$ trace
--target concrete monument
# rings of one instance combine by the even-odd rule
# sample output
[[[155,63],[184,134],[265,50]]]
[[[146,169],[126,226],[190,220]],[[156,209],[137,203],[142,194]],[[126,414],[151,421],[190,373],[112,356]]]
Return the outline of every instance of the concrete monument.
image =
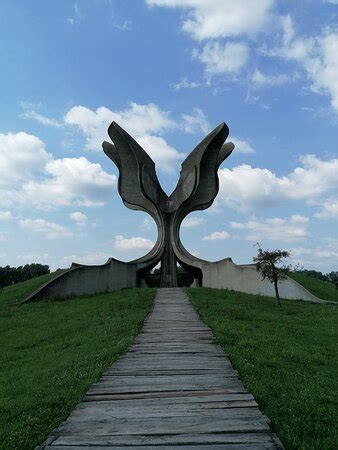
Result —
[[[161,268],[160,287],[177,287],[177,261],[189,272],[196,273],[196,278],[200,278],[200,274],[194,265],[195,258],[186,251],[180,242],[179,231],[181,223],[188,214],[195,210],[209,208],[218,192],[218,181],[217,170],[222,161],[228,157],[234,148],[232,143],[224,144],[229,132],[228,128],[225,123],[221,124],[206,137],[190,154],[183,163],[178,184],[170,196],[165,193],[161,187],[156,175],[154,162],[136,141],[113,121],[107,131],[114,144],[103,142],[103,149],[107,156],[113,160],[119,171],[118,191],[124,203],[128,208],[145,211],[152,216],[157,225],[158,231],[158,236],[156,244],[149,254],[142,258],[143,271],[148,271],[161,261]]]
[[[175,190],[168,196],[161,187],[156,175],[155,164],[141,146],[124,130],[114,122],[108,127],[108,134],[112,142],[103,141],[103,151],[115,164],[119,170],[118,191],[124,203],[129,209],[146,211],[154,220],[158,229],[158,238],[152,250],[143,257],[126,263],[110,258],[104,265],[90,266],[73,263],[72,267],[41,287],[24,301],[64,298],[86,294],[109,292],[119,289],[144,285],[145,276],[159,263],[161,264],[160,275],[160,287],[177,287],[177,262],[195,279],[194,285],[218,288],[226,288],[254,294],[274,296],[274,288],[269,281],[261,279],[254,265],[235,265],[230,258],[215,262],[209,262],[195,257],[185,249],[180,239],[179,232],[182,221],[192,211],[205,209],[211,206],[219,190],[218,169],[220,165],[231,153],[234,148],[233,142],[225,143],[229,133],[228,126],[224,122],[217,127],[202,140],[183,162],[179,180]],[[319,300],[291,278],[287,278],[280,283],[280,293],[282,298],[313,300]]]

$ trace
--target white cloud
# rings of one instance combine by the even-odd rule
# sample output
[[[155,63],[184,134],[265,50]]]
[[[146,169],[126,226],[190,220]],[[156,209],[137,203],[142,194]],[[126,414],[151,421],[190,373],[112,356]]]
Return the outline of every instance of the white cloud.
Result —
[[[245,102],[250,105],[256,105],[259,100],[259,96],[254,95],[249,91],[247,91],[246,98],[245,97]]]
[[[113,238],[115,239],[114,245],[115,249],[122,251],[126,251],[140,249],[149,250],[154,247],[154,243],[150,240],[145,238],[140,237],[136,237],[126,238],[122,235],[117,235]]]
[[[305,67],[309,76],[310,76],[313,82],[312,89],[320,93],[322,92],[330,94],[332,107],[336,110],[338,110],[338,62],[337,58],[338,44],[338,32],[335,33],[330,33],[317,39],[317,55],[309,58],[305,63]]]
[[[75,222],[78,227],[82,227],[85,226],[88,220],[88,217],[83,213],[79,211],[75,211],[69,215],[70,219]]]
[[[112,194],[116,183],[116,176],[106,173],[98,163],[92,163],[83,157],[78,158],[68,158],[58,159],[48,162],[45,168],[45,172],[49,177],[41,181],[37,180],[33,180],[28,182],[23,185],[20,194],[22,201],[44,208],[66,205],[101,206],[107,202]]]
[[[295,77],[290,77],[290,76],[286,74],[268,75],[263,73],[257,69],[256,68],[251,77],[251,81],[254,85],[258,87],[269,86],[280,86],[289,82],[294,81]]]
[[[44,143],[37,137],[23,132],[16,133],[0,134],[0,204],[5,206],[22,205],[34,205],[39,207],[48,208],[61,205],[82,205],[91,206],[102,205],[109,199],[116,184],[116,176],[106,173],[99,164],[90,162],[85,157],[55,159],[46,151]]]
[[[168,144],[162,137],[151,135],[144,135],[136,140],[141,146],[149,155],[154,161],[158,167],[162,170],[166,172],[171,172],[174,168],[178,161],[180,161],[184,158],[185,154],[179,152]]]
[[[143,105],[131,102],[127,109],[115,112],[105,107],[101,107],[93,111],[83,106],[73,106],[67,113],[64,120],[68,124],[78,126],[85,135],[87,140],[86,147],[90,150],[101,150],[102,141],[108,139],[107,130],[112,121],[116,121],[120,125],[131,135],[138,137],[151,133],[161,133],[163,130],[176,127],[175,122],[169,117],[170,113],[162,110],[156,105],[151,103]]]
[[[312,201],[320,197],[320,195],[338,188],[338,158],[326,161],[321,160],[314,155],[307,155],[301,158],[301,165],[289,174],[285,176],[279,177],[268,169],[254,168],[249,165],[245,164],[237,166],[232,169],[224,168],[219,170],[220,188],[219,200],[237,209],[244,210],[253,210],[265,207],[275,206],[284,201],[291,200],[299,200]]]
[[[42,262],[46,263],[49,259],[49,254],[47,253],[36,253],[32,254],[19,254],[16,256],[17,260],[21,261],[24,264],[36,263],[37,262],[42,263]]]
[[[11,212],[12,211],[0,211],[0,221],[4,221],[9,220],[13,218],[13,216]]]
[[[121,31],[131,31],[132,29],[132,22],[130,20],[126,20],[119,24],[118,22],[115,26],[115,27]]]
[[[336,270],[338,262],[338,240],[334,238],[326,238],[322,239],[320,243],[316,242],[309,247],[297,247],[291,248],[291,254],[293,261],[308,269],[323,270],[321,271],[327,272],[332,270]]]
[[[230,236],[230,234],[226,231],[217,231],[215,232],[214,232],[209,235],[203,237],[202,240],[205,241],[224,240],[229,238]]]
[[[78,22],[79,22],[84,19],[85,16],[76,3],[73,4],[74,13],[73,17],[69,17],[65,20],[72,25],[73,25]]]
[[[156,225],[154,220],[150,217],[148,216],[144,218],[142,222],[142,228],[147,231],[154,230],[156,229]]]
[[[195,227],[201,224],[204,220],[203,218],[197,217],[187,217],[183,220],[182,225],[182,227],[186,228],[190,228]]]
[[[283,35],[282,38],[283,45],[285,46],[289,45],[292,39],[294,38],[295,34],[292,17],[288,13],[287,15],[280,18],[281,22]]]
[[[206,43],[201,51],[195,49],[193,53],[193,57],[198,59],[205,64],[206,73],[208,76],[217,75],[228,73],[236,73],[246,64],[249,54],[249,49],[245,44],[232,42],[226,42],[224,45],[216,41],[211,41]]]
[[[101,107],[94,111],[82,106],[76,106],[70,109],[65,117],[66,124],[76,125],[84,134],[87,140],[86,147],[90,150],[101,150],[101,145],[103,140],[108,139],[107,132],[107,128],[113,120],[120,124],[126,131],[132,135],[147,152],[161,170],[170,171],[177,165],[177,162],[183,159],[185,155],[169,145],[165,139],[161,136],[162,133],[171,129],[180,129],[188,133],[205,132],[209,131],[209,124],[203,112],[200,108],[194,108],[190,114],[182,114],[178,123],[171,119],[169,111],[164,111],[154,104],[140,105],[132,102],[126,110],[115,112],[105,107]]]
[[[84,134],[86,138],[86,148],[90,150],[101,150],[102,141],[109,139],[107,132],[108,127],[113,120],[119,124],[143,146],[161,170],[170,171],[177,165],[177,162],[185,156],[169,145],[163,137],[158,135],[168,130],[178,128],[194,130],[205,126],[205,118],[202,111],[196,108],[191,115],[186,115],[181,121],[180,125],[170,118],[170,112],[162,110],[154,104],[150,103],[146,105],[142,105],[131,102],[128,108],[122,111],[115,112],[105,107],[101,107],[94,111],[82,106],[76,106],[70,109],[65,117],[66,124],[76,125]]]
[[[288,15],[283,24],[284,34],[281,47],[268,50],[263,48],[262,52],[267,56],[278,57],[290,61],[296,61],[306,73],[308,78],[312,82],[310,86],[313,92],[328,95],[331,100],[331,104],[334,109],[338,111],[338,61],[336,56],[338,49],[338,31],[327,28],[321,35],[313,36],[296,36],[291,18]]]
[[[300,257],[309,256],[313,263],[313,258],[333,258],[337,259],[337,252],[336,250],[332,250],[325,248],[316,247],[316,248],[297,247],[292,249],[292,253],[293,257]]]
[[[177,8],[184,8],[187,12],[181,28],[195,39],[199,41],[205,39],[226,38],[230,36],[249,35],[262,31],[270,18],[271,10],[276,1],[272,0],[250,0],[250,4],[245,0],[145,0],[149,6],[155,6]]]
[[[182,127],[185,132],[193,134],[201,131],[206,134],[210,129],[210,125],[203,111],[199,108],[194,108],[191,114],[182,114]]]
[[[192,89],[200,87],[202,85],[199,83],[194,81],[190,81],[185,77],[184,77],[177,83],[173,85],[174,89],[178,91],[182,89]]]
[[[57,239],[63,239],[71,236],[72,234],[68,229],[61,225],[55,223],[49,222],[43,219],[24,219],[19,221],[20,226],[23,228],[42,235],[46,239],[52,240]]]
[[[247,141],[234,137],[230,137],[229,140],[232,141],[235,146],[235,152],[237,153],[241,153],[246,154],[255,153],[255,151],[253,147]]]
[[[62,260],[64,264],[71,265],[73,262],[81,264],[96,265],[100,265],[105,263],[111,256],[110,254],[103,252],[89,252],[83,255],[75,255],[77,254],[68,255],[64,256]]]
[[[33,109],[25,109],[25,111],[19,116],[25,119],[31,119],[36,121],[46,126],[49,126],[57,128],[62,128],[63,124],[54,119],[48,117],[37,112]]]
[[[315,214],[316,217],[321,218],[338,218],[338,200],[337,198],[333,198],[327,200],[320,203],[321,209],[318,213]]]
[[[307,230],[308,218],[301,215],[292,215],[289,219],[275,218],[269,218],[261,221],[256,219],[250,220],[245,223],[235,222],[230,222],[231,228],[238,230],[243,230],[248,231],[246,238],[251,241],[269,240],[284,241],[289,242],[306,238],[310,235]]]
[[[24,132],[15,133],[0,134],[0,185],[7,186],[15,185],[19,182],[29,178],[39,171],[43,170],[46,163],[51,160],[51,155],[47,153],[43,142],[38,138]]]
[[[232,169],[224,168],[219,170],[220,190],[218,199],[237,209],[244,210],[256,209],[262,207],[275,205],[282,201],[285,197],[285,189],[289,183],[287,177],[279,178],[273,173],[267,169],[254,168],[247,164],[243,164]]]

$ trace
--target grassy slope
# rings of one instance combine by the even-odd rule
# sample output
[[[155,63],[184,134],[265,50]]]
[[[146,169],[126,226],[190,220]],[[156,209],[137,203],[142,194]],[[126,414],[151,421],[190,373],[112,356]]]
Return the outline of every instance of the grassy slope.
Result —
[[[295,280],[308,290],[313,294],[320,298],[325,300],[338,301],[338,289],[336,289],[333,283],[327,282],[302,274],[294,272],[290,272],[289,276]]]
[[[49,277],[39,277],[41,280],[31,280],[9,288],[0,297],[0,415],[0,447],[8,449],[31,449],[43,441],[46,437],[72,410],[92,383],[98,380],[103,370],[109,366],[122,352],[126,350],[141,327],[144,319],[151,309],[154,295],[154,290],[125,290],[93,297],[84,297],[61,302],[45,302],[28,304],[18,307],[8,306],[12,300],[21,300]]]
[[[273,299],[266,298],[230,291],[203,288],[187,290],[191,300],[203,319],[213,330],[217,343],[221,345],[229,355],[247,389],[252,392],[262,409],[272,421],[273,427],[282,441],[288,449],[334,449],[338,436],[334,437],[337,414],[337,381],[338,365],[335,350],[337,339],[337,309],[335,305],[323,305],[283,300],[283,308],[276,307]]]
[[[29,280],[5,287],[1,295],[0,292],[0,305],[6,302],[14,302],[17,300],[23,300],[43,284],[57,276],[61,271],[53,272],[49,274],[43,275]]]

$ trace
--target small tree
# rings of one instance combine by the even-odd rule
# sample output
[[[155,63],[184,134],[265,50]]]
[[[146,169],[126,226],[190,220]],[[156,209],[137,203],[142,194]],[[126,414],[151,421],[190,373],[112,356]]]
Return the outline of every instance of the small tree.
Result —
[[[263,279],[267,279],[273,283],[275,290],[275,295],[276,301],[278,306],[282,306],[281,305],[278,287],[278,281],[285,278],[291,267],[282,261],[286,258],[290,257],[290,251],[280,250],[279,249],[271,251],[262,249],[258,244],[258,252],[257,256],[252,259],[256,264],[256,270],[260,272]]]

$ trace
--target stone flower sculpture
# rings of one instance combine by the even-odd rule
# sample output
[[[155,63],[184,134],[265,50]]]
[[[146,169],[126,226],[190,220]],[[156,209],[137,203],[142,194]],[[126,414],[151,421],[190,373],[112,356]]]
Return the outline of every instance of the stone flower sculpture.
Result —
[[[192,211],[206,209],[211,205],[218,192],[219,187],[217,171],[219,166],[231,153],[234,148],[233,142],[223,144],[229,134],[229,130],[226,124],[222,123],[202,140],[183,162],[179,180],[175,189],[169,197],[161,187],[156,174],[154,162],[140,145],[124,130],[115,121],[108,127],[108,133],[114,144],[103,142],[103,149],[106,154],[116,165],[119,171],[118,191],[125,205],[131,209],[144,211],[151,215],[157,224],[158,236],[155,246],[146,256],[135,261],[144,264],[143,270],[148,271],[161,260],[161,268],[160,287],[177,287],[177,262],[199,278],[198,270],[194,265],[196,258],[185,249],[180,240],[179,231],[182,220]]]
[[[219,190],[218,167],[231,153],[234,148],[233,142],[225,143],[230,129],[223,122],[202,140],[183,162],[179,180],[175,190],[168,196],[161,187],[156,175],[155,164],[141,146],[124,130],[114,122],[108,127],[108,133],[113,143],[103,141],[103,149],[106,154],[116,165],[119,171],[118,189],[125,205],[131,209],[144,211],[151,215],[157,225],[158,237],[153,249],[145,256],[129,262],[123,262],[111,257],[105,264],[92,266],[73,263],[71,267],[40,287],[22,302],[26,302],[49,299],[60,299],[114,291],[125,288],[131,288],[145,285],[147,276],[152,268],[161,262],[160,287],[177,287],[177,263],[184,267],[194,281],[193,285],[217,288],[224,288],[259,295],[274,296],[274,287],[270,281],[261,279],[254,264],[237,265],[229,258],[214,262],[205,261],[190,254],[183,246],[179,234],[180,226],[184,218],[193,211],[206,209],[211,206]],[[279,283],[280,297],[285,298],[324,302],[313,295],[291,278],[287,277]]]

